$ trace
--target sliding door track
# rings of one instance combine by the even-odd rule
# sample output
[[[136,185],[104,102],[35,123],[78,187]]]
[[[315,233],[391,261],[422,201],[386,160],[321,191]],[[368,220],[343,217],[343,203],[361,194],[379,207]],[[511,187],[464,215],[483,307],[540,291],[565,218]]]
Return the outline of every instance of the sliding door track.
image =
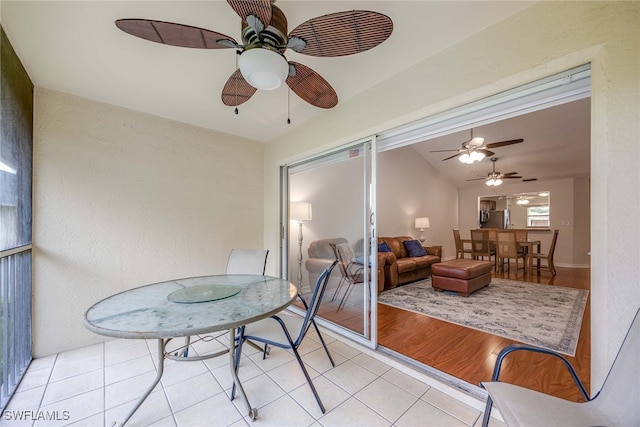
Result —
[[[487,392],[478,385],[474,385],[416,360],[388,348],[381,346],[377,346],[376,351],[398,362],[430,377],[446,385],[463,392],[481,401],[486,401],[487,397]]]

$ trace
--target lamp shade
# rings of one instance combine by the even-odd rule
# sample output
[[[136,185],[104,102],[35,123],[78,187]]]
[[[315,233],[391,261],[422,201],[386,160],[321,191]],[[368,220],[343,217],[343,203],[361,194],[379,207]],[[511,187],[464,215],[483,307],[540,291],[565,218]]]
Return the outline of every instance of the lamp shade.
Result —
[[[312,220],[312,204],[308,202],[292,202],[290,206],[290,219],[300,221],[308,220]]]
[[[281,86],[285,81],[289,72],[289,66],[285,58],[278,53],[268,49],[262,48],[254,48],[243,51],[238,60],[240,71],[245,80],[252,86],[258,89],[265,90],[274,90]]]
[[[415,219],[415,228],[418,229],[430,228],[429,218],[427,217],[421,217]]]

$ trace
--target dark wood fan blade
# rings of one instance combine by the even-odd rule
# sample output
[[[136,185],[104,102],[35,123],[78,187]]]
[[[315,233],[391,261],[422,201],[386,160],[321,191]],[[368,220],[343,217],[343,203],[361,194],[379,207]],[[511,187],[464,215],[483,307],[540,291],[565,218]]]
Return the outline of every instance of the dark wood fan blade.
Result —
[[[248,24],[247,19],[248,16],[253,15],[259,19],[265,28],[270,24],[272,15],[271,0],[227,0],[227,2],[235,12],[239,15],[242,20]]]
[[[489,150],[485,149],[478,149],[475,151],[477,151],[483,154],[487,157],[490,157],[494,155],[495,153]]]
[[[368,50],[378,45],[384,41],[391,35],[393,28],[392,20],[385,15],[376,12],[359,10],[334,13],[310,19],[297,27],[290,33],[288,37],[296,37],[306,41],[306,46],[298,52],[311,56],[326,57],[334,57],[354,54]]]
[[[519,173],[515,172],[509,172],[511,173],[506,173],[502,175],[504,176],[516,175]]]
[[[455,158],[461,155],[463,153],[461,152],[457,154],[446,158],[441,161],[444,161]]]
[[[289,76],[286,81],[289,87],[299,96],[307,102],[317,107],[326,109],[334,107],[338,102],[338,98],[336,92],[328,82],[316,72],[306,66],[292,61],[288,63],[295,68],[295,73]]]
[[[498,142],[487,144],[486,143],[486,148],[494,148],[501,147],[514,144],[520,143],[524,141],[523,139],[514,139],[516,140],[511,140]]]
[[[462,152],[467,150],[461,149],[455,150],[455,149],[453,150],[435,150],[429,151],[433,153],[438,152]]]
[[[187,25],[167,22],[143,19],[121,19],[115,21],[115,25],[121,30],[129,34],[151,41],[163,44],[182,47],[209,49],[220,49],[233,47],[236,43],[234,39],[223,34],[200,28]],[[234,44],[224,44],[218,43],[218,40],[230,40]]]
[[[517,179],[522,178],[522,176],[502,176],[501,179]]]
[[[239,69],[230,76],[222,90],[221,98],[224,104],[228,106],[237,106],[249,100],[257,90],[257,89],[249,84],[243,77]]]
[[[476,181],[480,180],[484,180],[488,179],[484,177],[482,178],[477,178],[465,180],[468,181]]]

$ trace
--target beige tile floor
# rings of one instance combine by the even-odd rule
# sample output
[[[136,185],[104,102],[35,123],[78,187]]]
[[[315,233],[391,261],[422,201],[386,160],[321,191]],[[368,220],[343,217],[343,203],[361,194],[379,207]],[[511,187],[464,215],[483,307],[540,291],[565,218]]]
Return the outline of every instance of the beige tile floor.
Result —
[[[299,350],[326,408],[326,413],[322,414],[291,352],[274,348],[266,360],[251,346],[245,345],[239,375],[253,407],[259,408],[258,420],[251,422],[242,399],[229,400],[231,381],[227,354],[204,361],[179,362],[167,360],[164,375],[161,382],[130,420],[126,426],[279,426],[343,426],[347,427],[362,426],[480,426],[484,403],[387,357],[328,333],[323,333],[336,363],[332,368],[314,332],[310,332]],[[115,340],[34,360],[0,419],[0,426],[110,426],[125,415],[154,378],[157,347],[155,340]],[[194,350],[200,354],[214,351],[229,341],[224,336],[212,341],[194,343]],[[54,418],[50,420],[14,420],[19,415],[23,416]],[[491,426],[503,424],[494,419]]]

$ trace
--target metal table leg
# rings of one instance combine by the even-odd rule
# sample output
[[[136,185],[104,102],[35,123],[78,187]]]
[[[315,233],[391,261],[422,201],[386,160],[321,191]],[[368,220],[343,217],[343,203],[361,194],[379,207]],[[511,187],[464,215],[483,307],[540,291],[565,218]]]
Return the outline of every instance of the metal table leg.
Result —
[[[158,339],[158,362],[157,373],[156,377],[152,383],[148,388],[144,394],[126,416],[120,425],[124,426],[129,420],[141,405],[144,401],[151,393],[160,381],[163,374],[164,368],[164,359],[165,345],[166,343],[164,339]],[[117,425],[115,422],[113,426]]]
[[[258,412],[257,408],[252,408],[245,392],[240,381],[235,368],[236,362],[236,343],[235,339],[236,335],[236,328],[231,328],[229,334],[230,344],[229,348],[230,364],[230,368],[232,377],[237,390],[238,390],[248,409],[249,413],[249,416],[254,422],[257,418]]]

